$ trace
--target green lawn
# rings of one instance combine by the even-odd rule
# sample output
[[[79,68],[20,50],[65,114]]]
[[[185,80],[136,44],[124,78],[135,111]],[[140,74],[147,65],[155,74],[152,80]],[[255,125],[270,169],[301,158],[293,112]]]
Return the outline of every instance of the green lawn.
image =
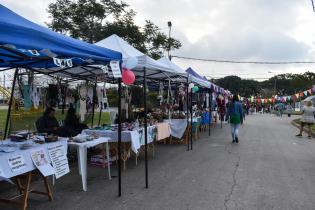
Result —
[[[24,130],[35,130],[35,128],[34,124],[39,117],[43,115],[42,114],[41,111],[37,113],[29,113],[21,115],[13,115],[11,119],[12,119],[11,124],[11,131]],[[7,110],[0,110],[0,131],[4,131],[6,118],[7,116]],[[110,116],[108,112],[103,112],[102,115],[101,120],[101,124],[109,124],[110,122]],[[61,120],[65,119],[66,114],[62,115],[61,110],[57,110],[56,113],[56,119]],[[96,112],[94,118],[94,125],[97,125],[98,123],[99,116],[99,112]],[[86,123],[90,126],[91,126],[92,118],[93,117],[89,117],[85,122]]]

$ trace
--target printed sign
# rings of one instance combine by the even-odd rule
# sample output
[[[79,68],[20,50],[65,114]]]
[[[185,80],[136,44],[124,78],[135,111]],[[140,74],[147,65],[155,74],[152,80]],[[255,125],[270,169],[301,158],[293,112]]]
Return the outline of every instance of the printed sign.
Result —
[[[120,67],[119,61],[110,61],[110,65],[114,78],[120,78],[122,77]]]
[[[44,150],[42,149],[37,149],[39,150],[35,150],[31,151],[31,157],[36,167],[44,176],[48,176],[54,174],[54,170],[53,168],[48,161],[47,156]]]
[[[25,167],[26,169],[26,164],[23,156],[21,155],[15,155],[15,156],[8,158],[8,163],[13,173],[14,172],[24,169]]]
[[[69,165],[64,146],[61,144],[57,144],[59,145],[52,146],[48,148],[48,153],[52,162],[53,167],[55,170],[55,174],[57,180],[59,178],[70,172]]]

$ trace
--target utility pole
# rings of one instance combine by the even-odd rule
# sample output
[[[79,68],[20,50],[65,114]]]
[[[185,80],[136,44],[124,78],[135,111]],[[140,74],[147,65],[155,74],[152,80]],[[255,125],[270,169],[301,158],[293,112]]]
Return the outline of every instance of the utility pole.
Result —
[[[168,56],[169,60],[171,60],[170,49],[171,51],[170,47],[171,49],[171,42],[170,37],[171,39],[171,34],[172,22],[170,21],[167,22],[169,30],[168,45]]]

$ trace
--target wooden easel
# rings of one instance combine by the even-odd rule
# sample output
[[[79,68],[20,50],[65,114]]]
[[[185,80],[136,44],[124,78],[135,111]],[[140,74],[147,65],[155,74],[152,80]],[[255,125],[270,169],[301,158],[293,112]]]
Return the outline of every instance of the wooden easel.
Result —
[[[16,205],[20,206],[20,210],[25,210],[27,209],[28,201],[29,194],[32,193],[36,194],[45,195],[48,197],[49,201],[52,201],[53,199],[52,193],[49,185],[47,177],[45,177],[40,173],[39,173],[43,179],[46,190],[46,192],[39,191],[31,189],[31,183],[33,174],[32,172],[28,172],[28,173],[14,177],[16,184],[20,194],[12,198],[8,199],[0,198],[0,202]],[[18,197],[22,197],[22,201],[15,201],[15,199],[20,198]],[[24,185],[22,181],[22,179],[25,179]]]

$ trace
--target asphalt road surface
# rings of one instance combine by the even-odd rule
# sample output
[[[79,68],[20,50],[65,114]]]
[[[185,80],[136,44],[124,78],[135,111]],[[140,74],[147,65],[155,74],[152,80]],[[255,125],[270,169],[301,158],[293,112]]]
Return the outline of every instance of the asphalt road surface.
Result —
[[[122,177],[122,197],[117,198],[117,177],[110,181],[106,177],[106,172],[102,169],[89,166],[88,177],[88,192],[83,192],[81,186],[81,180],[77,173],[77,168],[73,167],[70,174],[59,179],[54,187],[54,202],[49,202],[37,195],[32,195],[29,204],[29,210],[109,210],[113,209],[130,210],[147,210],[164,209],[175,210],[244,209],[252,210],[259,209],[311,210],[315,208],[315,139],[308,139],[305,134],[303,138],[294,137],[298,130],[290,124],[291,118],[286,117],[280,118],[270,115],[253,115],[247,117],[245,122],[240,131],[240,144],[231,144],[230,129],[229,124],[224,124],[221,130],[219,123],[212,130],[210,138],[207,132],[203,133],[200,139],[194,143],[192,151],[186,151],[186,145],[157,145],[155,157],[150,156],[149,167],[149,189],[145,189],[144,168],[144,160],[140,157],[139,165],[135,166],[134,158],[130,160]],[[8,207],[1,204],[0,210],[12,210]],[[112,173],[116,173],[114,165]]]

